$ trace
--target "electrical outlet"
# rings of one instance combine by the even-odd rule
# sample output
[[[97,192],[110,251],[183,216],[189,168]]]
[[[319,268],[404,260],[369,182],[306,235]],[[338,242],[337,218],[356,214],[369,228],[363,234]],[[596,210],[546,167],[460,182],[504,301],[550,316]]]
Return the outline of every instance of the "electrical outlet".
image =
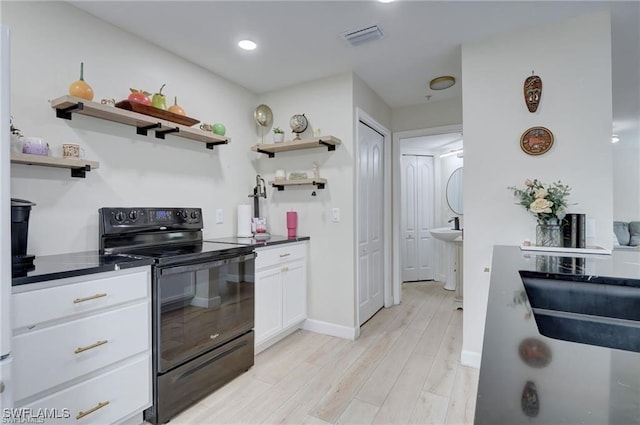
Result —
[[[218,224],[222,224],[223,222],[223,210],[221,209],[217,209],[216,212],[216,223]]]
[[[339,222],[340,220],[340,209],[338,208],[333,208],[332,211],[332,222]]]

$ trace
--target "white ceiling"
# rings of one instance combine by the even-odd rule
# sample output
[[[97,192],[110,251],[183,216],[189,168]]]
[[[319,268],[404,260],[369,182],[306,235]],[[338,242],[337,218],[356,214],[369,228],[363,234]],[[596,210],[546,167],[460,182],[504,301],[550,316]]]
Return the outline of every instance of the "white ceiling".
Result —
[[[106,21],[168,50],[258,94],[348,71],[356,72],[391,108],[413,105],[461,96],[461,44],[498,34],[542,26],[576,16],[609,8],[612,12],[613,38],[613,60],[614,130],[628,131],[626,126],[635,125],[634,135],[637,139],[640,89],[640,2],[548,1],[417,1],[399,0],[387,4],[376,1],[237,1],[71,1],[74,5]],[[340,36],[344,32],[373,24],[380,25],[385,39],[355,47],[348,46]],[[428,82],[439,75],[453,75],[458,81],[454,87],[443,91],[430,91]],[[236,42],[248,37],[258,43],[258,48],[251,52],[241,51]]]

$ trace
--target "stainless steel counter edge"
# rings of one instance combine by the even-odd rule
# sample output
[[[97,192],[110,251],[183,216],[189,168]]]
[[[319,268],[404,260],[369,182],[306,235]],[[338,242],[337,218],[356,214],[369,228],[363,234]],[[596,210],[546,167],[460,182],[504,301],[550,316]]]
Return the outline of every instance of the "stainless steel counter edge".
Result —
[[[263,240],[258,240],[253,238],[229,237],[211,238],[205,239],[205,242],[227,243],[232,244],[249,245],[257,247],[266,247],[276,245],[306,241],[310,240],[310,236],[299,236],[294,238],[290,238],[286,236],[272,235],[269,239]]]

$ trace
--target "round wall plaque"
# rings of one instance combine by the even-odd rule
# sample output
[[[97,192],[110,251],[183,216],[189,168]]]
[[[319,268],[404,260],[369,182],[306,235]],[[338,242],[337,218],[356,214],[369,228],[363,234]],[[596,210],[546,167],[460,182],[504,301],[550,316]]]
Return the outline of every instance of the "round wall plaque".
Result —
[[[520,144],[521,149],[526,153],[530,155],[540,155],[546,153],[552,146],[554,142],[554,137],[550,130],[544,127],[532,127],[525,131],[521,137]]]

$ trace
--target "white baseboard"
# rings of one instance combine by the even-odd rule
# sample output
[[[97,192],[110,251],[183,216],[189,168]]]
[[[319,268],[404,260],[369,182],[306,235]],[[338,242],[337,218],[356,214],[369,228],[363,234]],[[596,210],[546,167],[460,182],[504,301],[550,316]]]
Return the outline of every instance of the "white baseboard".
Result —
[[[359,326],[358,328],[349,327],[321,321],[308,319],[302,324],[302,329],[314,332],[328,335],[350,340],[356,340],[360,332]]]
[[[472,351],[463,350],[461,353],[461,365],[466,366],[472,367],[478,369],[480,368],[481,360],[481,353],[476,352]]]

